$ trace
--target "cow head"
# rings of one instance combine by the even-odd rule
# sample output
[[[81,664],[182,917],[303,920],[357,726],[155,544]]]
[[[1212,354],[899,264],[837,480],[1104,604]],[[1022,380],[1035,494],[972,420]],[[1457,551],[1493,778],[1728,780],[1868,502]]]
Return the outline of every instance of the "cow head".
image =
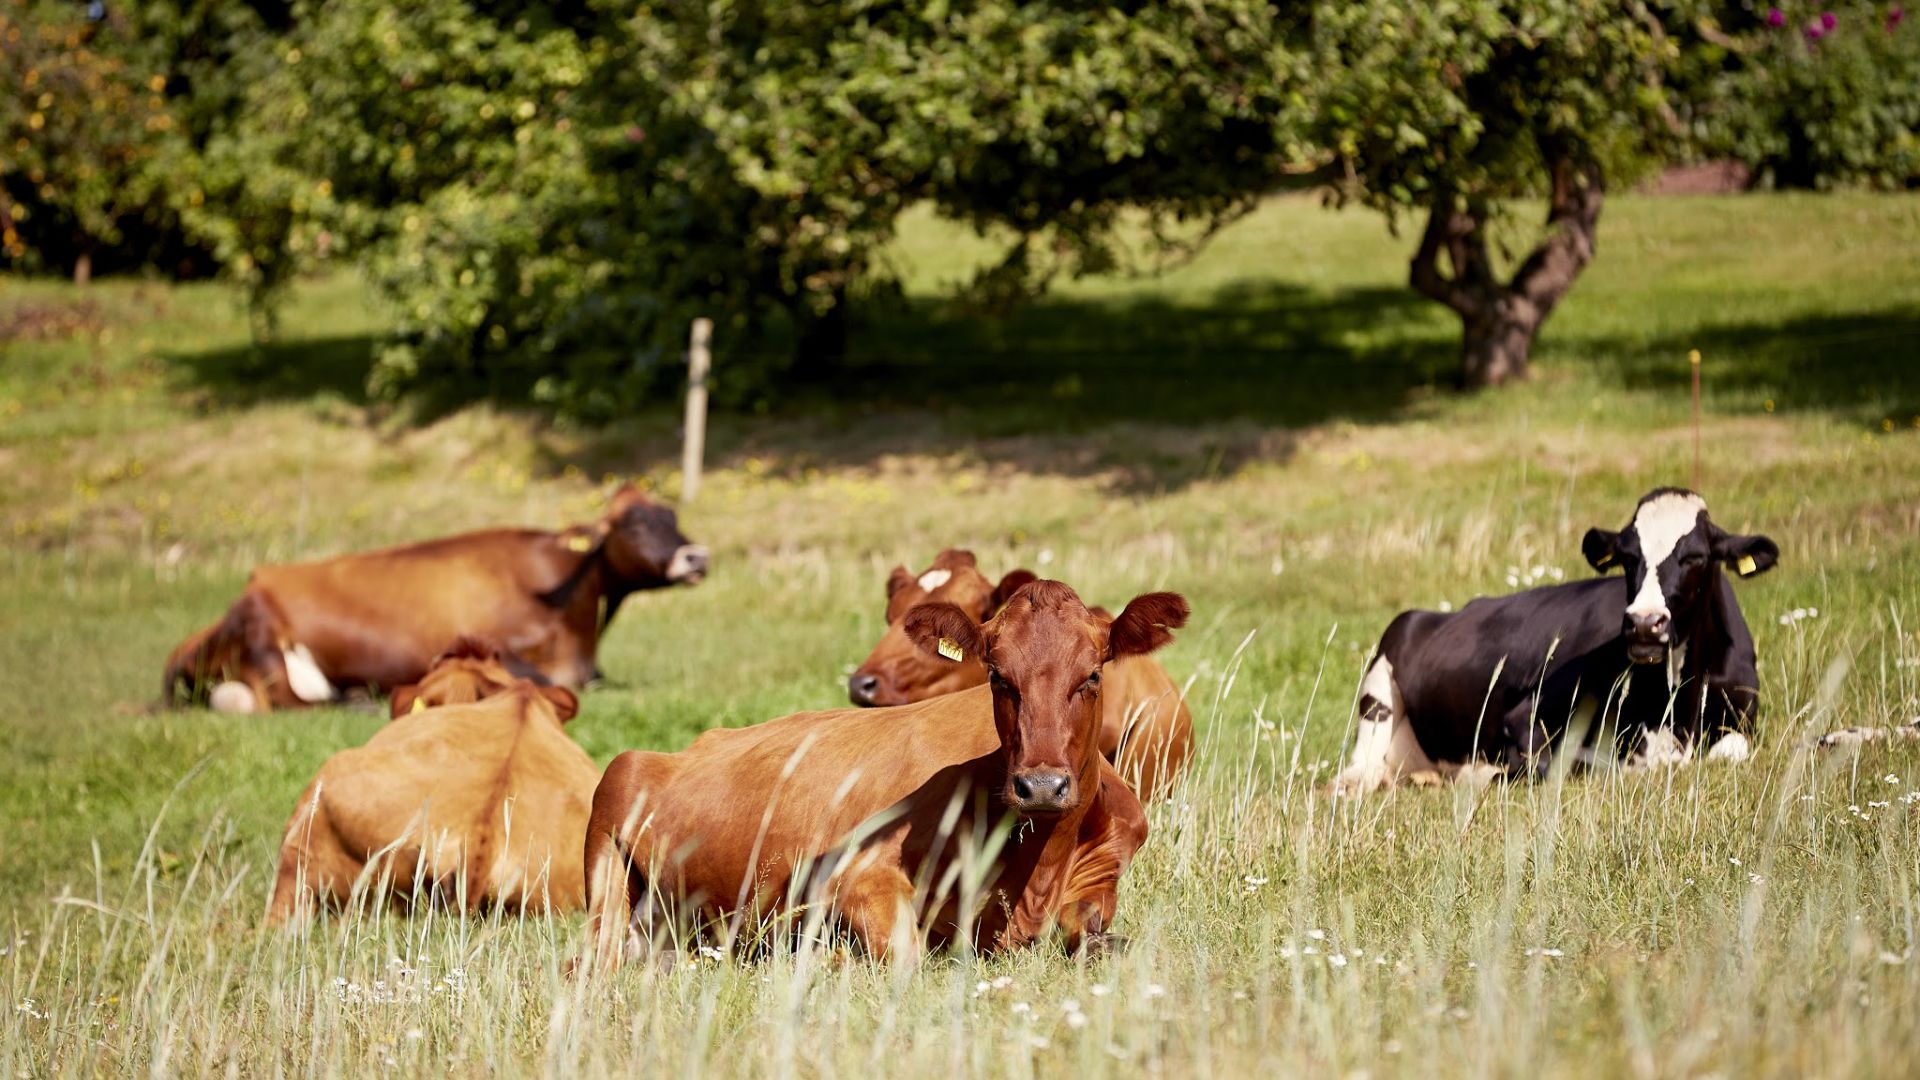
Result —
[[[987,621],[1018,588],[1036,578],[1029,570],[1012,570],[996,586],[979,571],[973,553],[949,548],[941,552],[928,569],[914,576],[903,566],[894,567],[887,582],[886,631],[867,658],[848,679],[849,699],[858,706],[884,706],[905,704],[986,683],[988,671],[976,654],[955,663],[921,651],[908,636],[903,623],[908,610],[925,602],[951,603],[980,622]]]
[[[917,647],[951,665],[978,657],[988,670],[1006,780],[1002,795],[1008,805],[1022,815],[1073,812],[1098,789],[1097,761],[1102,667],[1114,658],[1150,653],[1172,640],[1172,630],[1186,625],[1189,604],[1176,593],[1151,593],[1137,597],[1116,617],[1109,619],[1089,610],[1070,587],[1055,581],[1038,580],[1022,586],[984,626],[971,613],[948,602],[921,603],[906,612],[904,631]]]
[[[462,637],[435,659],[421,682],[396,688],[391,697],[390,716],[395,719],[433,707],[477,702],[511,690],[523,682],[532,685],[554,708],[557,719],[564,723],[578,713],[578,699],[569,689],[553,686],[513,655],[477,638]]]
[[[1751,577],[1775,566],[1779,549],[1767,536],[1733,536],[1711,523],[1704,500],[1693,492],[1676,488],[1659,488],[1642,498],[1628,527],[1618,533],[1590,528],[1583,542],[1583,552],[1593,568],[1605,572],[1618,565],[1624,572],[1628,599],[1623,615],[1629,660],[1638,664],[1663,663],[1675,635],[1688,633],[1690,620],[1707,598],[1720,565],[1730,566],[1739,577]]]
[[[700,582],[708,572],[709,552],[705,546],[690,543],[679,530],[674,511],[647,496],[632,484],[624,484],[614,495],[601,527],[604,537],[604,554],[613,571],[632,588],[641,589]]]

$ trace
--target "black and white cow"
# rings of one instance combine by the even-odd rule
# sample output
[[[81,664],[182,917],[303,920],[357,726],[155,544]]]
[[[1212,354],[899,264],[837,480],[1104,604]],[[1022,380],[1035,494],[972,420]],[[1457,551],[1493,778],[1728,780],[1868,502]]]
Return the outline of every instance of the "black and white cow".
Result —
[[[1744,760],[1758,691],[1755,648],[1722,565],[1746,578],[1773,567],[1779,549],[1765,536],[1731,536],[1710,521],[1704,500],[1692,491],[1661,487],[1642,498],[1627,529],[1617,533],[1592,528],[1582,544],[1586,559],[1603,574],[1618,565],[1625,580],[1605,576],[1472,601],[1457,612],[1405,611],[1389,625],[1361,685],[1354,755],[1334,783],[1337,793],[1355,793],[1430,774],[1443,777],[1490,762],[1512,771],[1543,770],[1567,731],[1583,732],[1582,761],[1615,761],[1623,751],[1638,765],[1684,760],[1705,740],[1711,760]]]

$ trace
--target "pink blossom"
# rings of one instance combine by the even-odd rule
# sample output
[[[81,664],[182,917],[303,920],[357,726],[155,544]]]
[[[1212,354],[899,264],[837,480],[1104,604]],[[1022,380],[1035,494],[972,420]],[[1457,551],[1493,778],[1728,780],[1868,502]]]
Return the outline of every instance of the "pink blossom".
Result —
[[[1888,10],[1885,22],[1885,28],[1887,32],[1893,32],[1904,19],[1904,9],[1896,6]]]
[[[1771,27],[1778,28],[1784,26],[1786,21],[1786,17],[1784,12],[1779,8],[1775,7],[1769,9],[1766,18],[1767,24]]]
[[[1832,11],[1822,13],[1820,17],[1820,24],[1825,31],[1832,31],[1835,27],[1837,23],[1837,17]]]

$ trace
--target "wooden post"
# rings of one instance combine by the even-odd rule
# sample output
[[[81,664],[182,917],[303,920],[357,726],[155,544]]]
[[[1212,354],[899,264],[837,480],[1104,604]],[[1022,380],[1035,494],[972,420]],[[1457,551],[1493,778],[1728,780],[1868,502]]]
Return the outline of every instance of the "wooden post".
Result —
[[[1693,437],[1693,465],[1692,486],[1694,491],[1699,494],[1701,487],[1701,433],[1701,355],[1698,349],[1690,350],[1688,355],[1691,371]]]
[[[710,347],[712,324],[710,319],[702,317],[693,320],[689,350],[689,379],[684,426],[681,503],[691,502],[697,495],[700,483],[704,451],[704,434],[707,406],[707,379],[710,368]]]

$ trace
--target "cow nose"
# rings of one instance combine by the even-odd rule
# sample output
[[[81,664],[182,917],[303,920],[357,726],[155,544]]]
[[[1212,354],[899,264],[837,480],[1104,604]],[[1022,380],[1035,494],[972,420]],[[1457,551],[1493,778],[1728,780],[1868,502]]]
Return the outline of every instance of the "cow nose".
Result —
[[[1665,640],[1670,626],[1670,615],[1664,612],[1631,613],[1630,617],[1636,637],[1645,640]]]
[[[696,583],[703,579],[707,572],[709,564],[709,553],[707,548],[701,545],[687,544],[676,549],[669,563],[667,576],[670,581]]]
[[[1071,775],[1064,770],[1048,769],[1037,769],[1012,774],[1011,789],[1017,808],[1029,810],[1057,810],[1066,808],[1071,795]]]
[[[878,675],[857,672],[850,677],[848,685],[850,699],[855,705],[872,706],[879,689],[880,681]]]

